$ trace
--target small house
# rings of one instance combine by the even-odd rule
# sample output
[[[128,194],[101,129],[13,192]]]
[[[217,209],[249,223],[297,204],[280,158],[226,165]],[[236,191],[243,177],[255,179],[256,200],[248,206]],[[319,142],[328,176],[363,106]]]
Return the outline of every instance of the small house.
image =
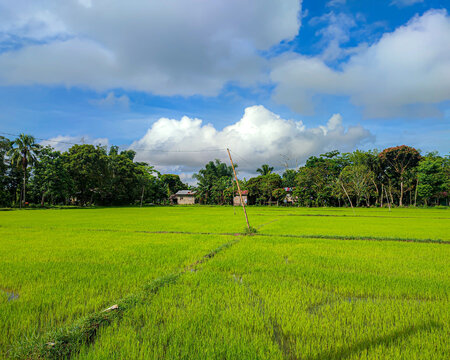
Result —
[[[248,190],[243,190],[242,192],[241,190],[242,198],[242,199],[245,205],[249,204],[248,203]],[[233,201],[233,205],[236,206],[241,206],[240,197],[238,192],[237,192],[234,197]]]
[[[177,192],[173,198],[173,202],[176,204],[183,205],[191,205],[195,204],[195,197],[196,193],[195,191],[187,190],[181,190]]]

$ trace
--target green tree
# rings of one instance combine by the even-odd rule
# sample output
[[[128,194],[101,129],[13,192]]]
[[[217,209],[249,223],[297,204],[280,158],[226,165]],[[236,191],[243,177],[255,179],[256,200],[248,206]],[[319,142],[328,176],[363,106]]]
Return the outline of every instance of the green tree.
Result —
[[[262,188],[261,186],[263,177],[262,176],[259,176],[251,178],[247,181],[247,186],[249,199],[252,204],[263,204],[265,200],[265,198],[262,192]]]
[[[272,191],[272,196],[275,201],[277,201],[277,203],[282,202],[283,202],[287,195],[287,192],[283,189],[285,188],[279,188]]]
[[[263,204],[273,199],[273,191],[276,189],[281,187],[282,183],[281,176],[275,173],[270,173],[266,175],[261,175],[257,177],[250,179],[247,183],[247,187],[249,191],[249,195],[253,203]]]
[[[156,203],[161,204],[167,201],[168,198],[167,193],[167,189],[165,185],[162,180],[158,176],[150,175],[146,183],[145,190],[144,201],[150,203]]]
[[[224,201],[225,204],[233,204],[233,202],[234,196],[238,196],[238,189],[236,184],[234,180],[230,180],[230,186],[229,186],[223,191]],[[247,190],[247,182],[244,178],[243,180],[239,180],[239,184],[241,191]]]
[[[27,171],[29,166],[31,167],[35,164],[37,160],[36,156],[40,149],[40,145],[36,143],[34,137],[29,135],[21,134],[12,143],[13,147],[9,150],[8,155],[11,159],[11,164],[21,169],[23,173],[23,178],[21,195],[20,200],[20,206],[26,202],[26,195]]]
[[[280,188],[282,184],[282,180],[280,175],[275,173],[270,173],[261,177],[263,177],[261,184],[261,189],[262,193],[266,200],[267,201],[272,201],[273,199],[273,193],[275,189]]]
[[[339,177],[342,187],[343,185],[350,196],[354,196],[356,199],[356,205],[359,206],[364,199],[368,207],[370,204],[370,198],[372,194],[373,186],[373,181],[374,175],[367,165],[361,164],[353,164],[345,167],[342,171]]]
[[[192,176],[198,181],[197,186],[197,195],[201,201],[207,204],[224,204],[226,197],[225,190],[231,186],[232,186],[233,171],[231,166],[228,166],[216,158],[215,162],[211,161],[205,165],[205,169],[200,169],[198,173],[197,173]],[[236,163],[234,168],[237,168]]]
[[[142,207],[146,190],[153,195],[157,195],[153,193],[154,189],[153,186],[157,178],[152,174],[156,173],[159,174],[154,168],[154,167],[149,165],[145,163],[138,163],[136,170],[137,170],[136,174],[139,185],[142,190],[140,198],[140,206]],[[162,181],[158,179],[160,183],[161,191],[163,187]]]
[[[64,159],[61,153],[48,146],[40,150],[38,161],[35,166],[32,179],[32,188],[35,196],[40,198],[41,207],[44,205],[45,199],[49,197],[52,204],[56,202],[64,202],[68,199],[73,186],[73,184],[68,172],[64,164]]]
[[[131,160],[126,155],[118,154],[118,151],[110,151],[110,155],[107,158],[107,166],[106,177],[102,183],[103,187],[100,187],[96,200],[103,204],[109,204],[120,205],[131,204],[141,197],[141,178],[143,169],[139,165]]]
[[[11,142],[6,138],[0,136],[0,206],[9,206],[11,202],[10,195],[8,189],[10,183],[8,174],[9,166],[7,155],[8,152],[11,148]]]
[[[274,167],[272,167],[267,164],[263,164],[263,165],[255,171],[258,173],[259,173],[264,176],[265,175],[271,174],[274,169]]]
[[[298,199],[299,204],[303,206],[319,206],[320,202],[324,199],[324,190],[326,186],[325,179],[322,175],[322,169],[316,166],[314,167],[304,167],[300,168],[298,173],[296,177],[296,187],[293,193],[294,197]]]
[[[371,197],[375,197],[375,204],[379,203],[381,192],[381,186],[383,178],[383,173],[381,169],[380,162],[378,156],[378,152],[375,148],[374,150],[365,151],[357,150],[351,153],[346,154],[351,165],[353,166],[357,166],[363,169],[365,168],[372,173],[370,177],[369,176],[370,183],[365,184],[372,189],[369,190]]]
[[[165,174],[160,177],[167,190],[167,196],[174,194],[180,190],[187,189],[188,187],[187,185],[182,182],[179,176],[180,175],[170,174]]]
[[[385,149],[378,155],[383,167],[383,171],[387,174],[388,178],[399,183],[399,206],[403,206],[404,187],[408,172],[413,170],[417,165],[421,158],[420,153],[415,149],[405,145],[394,147]]]
[[[102,193],[109,178],[108,167],[108,159],[105,148],[98,146],[84,144],[82,145],[75,145],[70,148],[68,152],[64,153],[64,160],[65,166],[74,184],[74,195],[79,203],[83,205],[90,203],[94,203],[94,201],[102,198]]]
[[[282,175],[282,186],[285,187],[295,187],[295,180],[297,173],[298,172],[292,169],[287,169]]]
[[[136,152],[133,150],[125,150],[120,152],[120,155],[122,155],[128,158],[132,161],[134,161],[135,155],[136,157]]]
[[[418,195],[422,198],[426,205],[428,205],[431,199],[434,198],[439,199],[439,195],[447,191],[448,191],[449,181],[448,176],[446,173],[446,159],[433,154],[424,158],[420,161],[417,169],[418,185]]]
[[[336,190],[336,183],[339,175],[343,168],[350,164],[347,154],[341,154],[336,150],[321,155],[318,157],[312,156],[307,160],[304,168],[300,169],[298,176],[297,174],[296,180],[300,188],[296,190],[296,195],[300,201],[304,201],[310,205],[319,206],[325,206],[338,205],[339,201]]]

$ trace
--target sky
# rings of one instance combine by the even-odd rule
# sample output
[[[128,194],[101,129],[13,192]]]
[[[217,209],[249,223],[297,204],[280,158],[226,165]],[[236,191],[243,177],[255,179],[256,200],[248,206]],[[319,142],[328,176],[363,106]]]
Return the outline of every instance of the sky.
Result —
[[[146,161],[162,171],[180,174],[183,180],[192,182],[191,175],[212,159],[227,161],[226,148],[230,148],[242,173],[251,175],[262,164],[267,163],[279,170],[300,165],[310,156],[336,149],[343,152],[359,149],[378,149],[405,144],[427,152],[436,150],[444,155],[449,153],[450,125],[450,2],[442,0],[387,0],[371,1],[349,0],[244,0],[131,0],[127,1],[109,0],[0,0],[0,135],[27,133],[60,150],[70,147],[69,143],[89,143],[135,149],[138,161]]]

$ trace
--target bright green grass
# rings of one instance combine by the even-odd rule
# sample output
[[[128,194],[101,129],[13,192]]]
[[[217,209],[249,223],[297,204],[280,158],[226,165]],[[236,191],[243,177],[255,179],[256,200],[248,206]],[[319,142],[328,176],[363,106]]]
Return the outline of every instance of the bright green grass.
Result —
[[[82,316],[108,307],[115,301],[135,291],[145,282],[189,265],[224,241],[223,237],[215,236],[198,238],[192,235],[179,235],[167,234],[153,235],[130,233],[122,233],[58,230],[46,231],[42,229],[24,230],[0,229],[0,289],[3,290],[0,302],[0,348],[3,350],[14,341],[24,337],[42,334],[54,328],[73,321]],[[9,301],[6,292],[20,295],[17,300]]]
[[[378,209],[356,209],[353,213],[351,209],[327,208],[304,208],[250,207],[248,211],[252,225],[265,233],[276,234],[321,235],[339,235],[433,239],[450,240],[450,211],[435,209]],[[245,224],[242,217],[242,209],[229,207],[181,207],[125,208],[12,211],[0,212],[0,224],[3,228],[22,229],[46,228],[50,231],[60,229],[77,231],[81,229],[90,230],[153,231],[176,231],[199,232],[241,232]]]
[[[100,329],[93,344],[86,344],[72,357],[79,359],[340,359],[445,359],[450,357],[448,338],[450,331],[450,244],[390,241],[396,239],[429,239],[449,241],[450,216],[447,210],[429,209],[356,209],[354,214],[351,209],[248,208],[251,224],[268,236],[234,236],[217,234],[243,232],[244,226],[241,209],[229,207],[164,207],[160,208],[123,208],[15,211],[0,212],[0,358],[11,356],[6,351],[17,342],[33,336],[37,345],[49,340],[48,332],[76,323],[78,319],[116,303],[120,299],[139,292],[143,285],[153,279],[182,272],[179,278],[125,311],[123,317]],[[237,243],[194,265],[204,255],[230,241]],[[389,241],[339,240],[345,236],[354,238],[363,237]],[[153,233],[158,231],[178,231],[203,234]],[[11,300],[6,292],[20,295]],[[307,238],[308,234],[327,238]],[[305,236],[296,238],[282,235]]]

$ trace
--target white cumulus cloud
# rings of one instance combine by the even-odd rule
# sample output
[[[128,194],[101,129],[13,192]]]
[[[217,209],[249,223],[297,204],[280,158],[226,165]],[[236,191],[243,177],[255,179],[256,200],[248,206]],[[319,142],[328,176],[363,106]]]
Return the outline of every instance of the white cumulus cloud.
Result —
[[[313,96],[323,94],[349,96],[352,103],[363,108],[366,117],[388,117],[397,116],[424,117],[441,115],[437,106],[441,102],[450,100],[450,18],[445,11],[431,10],[420,16],[416,16],[404,26],[397,28],[394,32],[384,34],[380,40],[371,46],[363,47],[338,69],[330,67],[320,56],[310,57],[294,54],[285,54],[276,60],[271,76],[272,80],[277,84],[273,97],[279,102],[288,105],[293,109],[301,113],[312,113],[314,109]]]
[[[304,161],[310,156],[335,149],[345,151],[354,149],[358,144],[373,140],[372,134],[366,129],[360,126],[351,126],[347,128],[343,126],[341,114],[334,114],[325,125],[312,128],[307,128],[301,121],[287,120],[270,111],[263,106],[259,105],[246,108],[243,117],[235,123],[220,130],[202,120],[185,116],[179,120],[166,118],[161,118],[155,122],[143,137],[132,144],[130,148],[137,151],[137,160],[164,167],[164,169],[172,168],[179,172],[189,172],[197,170],[205,165],[209,161],[217,158],[228,163],[226,148],[230,148],[241,171],[253,172],[262,164],[267,163],[279,170],[286,159],[290,159],[290,165],[294,167]]]

